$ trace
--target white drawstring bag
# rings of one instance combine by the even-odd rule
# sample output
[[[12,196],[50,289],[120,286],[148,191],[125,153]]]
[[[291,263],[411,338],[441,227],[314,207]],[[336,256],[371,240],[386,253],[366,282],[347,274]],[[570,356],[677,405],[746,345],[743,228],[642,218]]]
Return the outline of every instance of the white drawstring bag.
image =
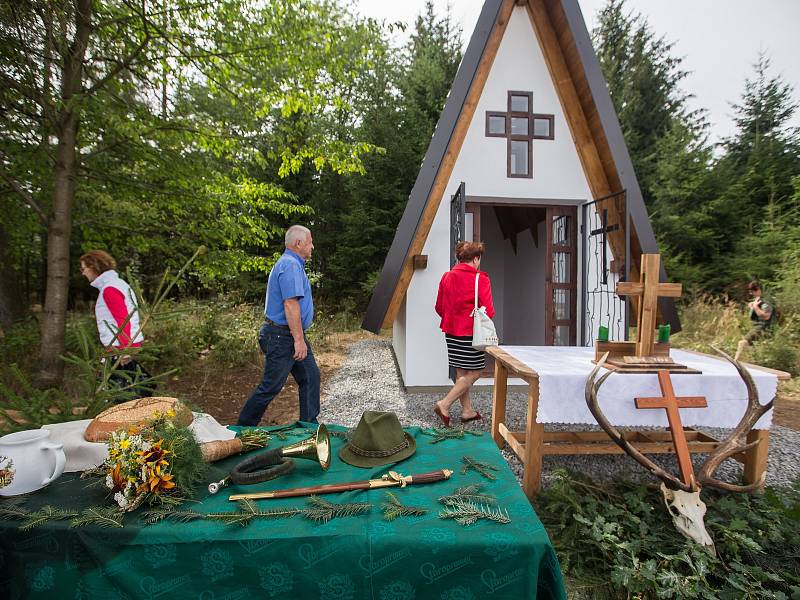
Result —
[[[475,293],[474,308],[471,315],[474,319],[473,332],[472,347],[479,350],[483,350],[487,347],[497,345],[499,342],[495,326],[492,320],[487,314],[484,306],[478,306],[478,282],[480,273],[477,273],[475,280]]]

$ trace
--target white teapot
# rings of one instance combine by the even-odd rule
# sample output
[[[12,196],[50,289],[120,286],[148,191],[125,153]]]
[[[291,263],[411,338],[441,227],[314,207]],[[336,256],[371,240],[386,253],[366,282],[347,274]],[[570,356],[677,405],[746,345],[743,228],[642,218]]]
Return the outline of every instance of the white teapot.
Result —
[[[0,496],[11,496],[28,493],[40,489],[55,480],[63,473],[66,461],[63,446],[49,442],[50,431],[46,429],[39,429],[16,432],[0,437],[0,487]]]

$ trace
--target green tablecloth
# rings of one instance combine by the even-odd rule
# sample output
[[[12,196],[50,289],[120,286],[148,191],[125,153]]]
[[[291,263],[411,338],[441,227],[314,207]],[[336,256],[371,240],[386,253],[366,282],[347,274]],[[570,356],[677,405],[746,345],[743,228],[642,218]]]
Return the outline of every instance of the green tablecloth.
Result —
[[[407,429],[418,442],[415,455],[391,468],[405,475],[449,468],[456,473],[447,481],[393,490],[404,504],[429,508],[427,515],[385,521],[379,506],[385,496],[385,489],[326,495],[331,502],[371,502],[371,513],[318,524],[298,516],[275,520],[259,519],[244,527],[207,521],[144,525],[135,513],[127,516],[124,529],[70,528],[68,522],[54,521],[27,532],[20,531],[16,521],[0,520],[0,589],[4,598],[196,598],[202,600],[273,598],[344,600],[367,598],[385,600],[425,599],[460,600],[488,598],[565,598],[559,565],[547,534],[491,438],[486,434],[435,443],[416,428]],[[200,493],[201,503],[183,506],[204,512],[235,511],[237,504],[226,500],[231,491],[235,493],[378,478],[390,468],[358,469],[340,461],[337,454],[344,441],[332,436],[334,460],[326,473],[311,461],[298,459],[293,473],[259,485],[225,488],[216,496]],[[484,483],[513,520],[507,525],[482,520],[468,527],[437,517],[442,506],[436,499],[470,483]],[[31,495],[25,506],[31,510],[47,504],[71,508],[103,504],[104,490],[67,474],[47,488]],[[464,454],[499,466],[496,481],[488,481],[473,470],[460,474]],[[278,508],[305,506],[306,498],[259,501],[261,505]],[[214,464],[208,481],[221,478],[241,457]],[[270,448],[303,439],[299,434],[283,443],[273,438]],[[311,434],[315,427],[298,423]]]

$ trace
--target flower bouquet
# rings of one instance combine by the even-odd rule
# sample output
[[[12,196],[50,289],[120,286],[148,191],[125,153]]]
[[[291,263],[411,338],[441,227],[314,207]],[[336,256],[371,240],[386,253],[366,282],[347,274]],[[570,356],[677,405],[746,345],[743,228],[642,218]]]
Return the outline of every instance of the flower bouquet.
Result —
[[[162,413],[155,413],[152,420],[127,429],[120,429],[110,434],[108,439],[109,451],[101,470],[105,477],[105,485],[110,491],[116,504],[124,511],[132,511],[142,505],[176,505],[192,495],[206,475],[208,462],[221,459],[235,454],[265,447],[269,439],[267,433],[256,429],[244,430],[235,439],[198,443],[188,426],[175,423],[173,411]]]
[[[175,425],[169,412],[139,426],[113,432],[109,438],[109,452],[103,467],[106,474],[105,483],[118,506],[124,511],[131,511],[143,504],[178,504],[191,495],[204,478],[207,470],[207,465],[203,458],[201,447],[188,427]]]

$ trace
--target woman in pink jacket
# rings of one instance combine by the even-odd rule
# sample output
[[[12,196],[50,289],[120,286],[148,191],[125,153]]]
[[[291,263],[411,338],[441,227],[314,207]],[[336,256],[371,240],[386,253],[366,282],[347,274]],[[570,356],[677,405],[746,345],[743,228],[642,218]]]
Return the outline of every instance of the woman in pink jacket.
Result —
[[[144,339],[140,326],[140,318],[137,298],[129,284],[120,278],[116,271],[116,262],[112,256],[103,250],[91,250],[80,257],[80,268],[82,275],[100,292],[95,307],[96,320],[100,341],[109,353],[113,353],[110,358],[115,368],[109,380],[110,384],[126,391],[118,400],[127,400],[124,396],[145,397],[153,395],[154,389],[152,382],[147,382],[150,376],[139,363],[126,354],[121,354],[121,350],[140,347]]]
[[[488,317],[493,318],[495,313],[492,300],[490,279],[486,273],[479,270],[485,244],[478,242],[460,242],[454,251],[459,262],[451,270],[444,274],[440,282],[435,308],[441,319],[440,328],[445,334],[449,366],[456,370],[456,382],[446,396],[434,405],[434,412],[446,426],[450,426],[449,410],[454,401],[461,400],[461,423],[482,419],[481,414],[473,408],[470,398],[470,389],[480,376],[481,371],[485,368],[485,352],[472,347],[474,297],[476,276],[478,280],[478,306],[485,306]]]

